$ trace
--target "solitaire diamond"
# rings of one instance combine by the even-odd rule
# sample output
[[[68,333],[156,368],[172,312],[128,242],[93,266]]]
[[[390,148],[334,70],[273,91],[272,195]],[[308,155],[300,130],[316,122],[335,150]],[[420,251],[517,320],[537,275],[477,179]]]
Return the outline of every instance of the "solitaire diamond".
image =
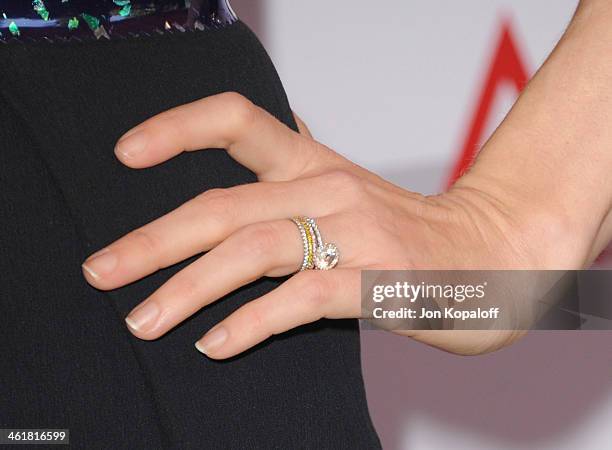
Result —
[[[314,262],[315,266],[318,270],[329,270],[334,268],[338,262],[339,258],[339,251],[335,244],[327,243],[322,246],[317,248],[315,252],[314,258]]]

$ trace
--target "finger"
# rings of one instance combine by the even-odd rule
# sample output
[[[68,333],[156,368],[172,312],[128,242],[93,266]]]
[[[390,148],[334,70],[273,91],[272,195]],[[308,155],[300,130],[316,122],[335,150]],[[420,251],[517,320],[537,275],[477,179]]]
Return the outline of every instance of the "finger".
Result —
[[[360,288],[360,270],[337,269],[330,271],[309,271],[299,273],[276,289],[260,298],[244,305],[208,332],[196,345],[199,351],[214,359],[225,359],[239,354],[272,336],[323,318],[337,319],[361,317]]]
[[[209,252],[174,276],[142,303],[131,312],[126,321],[132,332],[141,339],[156,339],[205,306],[219,299],[241,287],[264,276],[277,277],[291,274],[299,270],[303,257],[303,242],[298,229],[292,221],[286,219],[278,221],[259,223],[242,228]],[[338,267],[343,267],[351,262],[351,250],[347,248],[341,256]],[[335,220],[333,217],[319,219],[319,228],[330,229]]]
[[[295,132],[241,95],[234,93],[222,93],[174,108],[151,118],[131,130],[122,137],[116,145],[115,152],[120,161],[132,168],[145,168],[161,163],[183,152],[211,148],[225,148],[235,160],[255,172],[261,179],[274,180],[294,179],[311,159],[311,154],[315,147],[321,147],[306,137]]]
[[[312,135],[308,127],[302,119],[293,111],[292,112],[300,133],[301,134],[310,138],[312,138]]]
[[[289,220],[255,224],[240,230],[211,251],[174,276],[131,312],[126,321],[131,331],[137,336],[143,339],[156,339],[205,306],[221,298],[231,292],[265,275],[280,276],[292,273],[297,270],[302,259],[302,244],[297,227]]]
[[[239,229],[250,224],[278,220],[300,215],[315,217],[327,216],[352,203],[354,197],[347,190],[344,181],[327,176],[288,182],[263,182],[223,189],[209,191],[187,202],[177,209],[154,221],[127,234],[104,249],[89,257],[83,264],[83,273],[88,282],[99,289],[106,290],[118,288],[212,248]]]

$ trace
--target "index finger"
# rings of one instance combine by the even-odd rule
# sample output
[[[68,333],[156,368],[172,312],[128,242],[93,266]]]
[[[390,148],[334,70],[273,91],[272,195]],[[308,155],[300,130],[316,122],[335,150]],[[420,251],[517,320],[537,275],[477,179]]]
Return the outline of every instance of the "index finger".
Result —
[[[295,179],[310,160],[308,153],[313,152],[314,141],[293,131],[270,114],[241,95],[230,92],[212,96],[168,110],[149,119],[126,133],[118,142],[115,148],[116,155],[122,163],[133,168],[146,168],[162,163],[183,152],[211,148],[226,149],[231,157],[257,174],[261,179],[278,181]]]

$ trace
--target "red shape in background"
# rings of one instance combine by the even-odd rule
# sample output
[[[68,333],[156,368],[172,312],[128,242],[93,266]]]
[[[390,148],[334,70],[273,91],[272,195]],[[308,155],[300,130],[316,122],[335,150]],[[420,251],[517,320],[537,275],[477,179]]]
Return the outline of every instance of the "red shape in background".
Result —
[[[466,138],[458,160],[454,166],[448,184],[448,188],[469,168],[480,149],[479,145],[482,139],[498,86],[506,81],[512,83],[519,94],[528,82],[528,77],[523,58],[518,52],[513,33],[509,21],[504,21],[501,28],[501,32],[492,63],[489,69],[487,77],[469,128],[469,132]]]

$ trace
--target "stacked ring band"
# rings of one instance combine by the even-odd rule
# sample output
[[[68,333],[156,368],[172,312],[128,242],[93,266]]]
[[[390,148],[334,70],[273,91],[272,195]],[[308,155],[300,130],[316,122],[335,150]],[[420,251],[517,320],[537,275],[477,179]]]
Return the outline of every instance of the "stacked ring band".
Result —
[[[309,243],[308,241],[306,229],[301,221],[296,217],[291,219],[298,228],[303,242],[303,253],[304,255],[301,267],[300,268],[300,272],[308,269],[309,258],[310,252]]]
[[[304,254],[300,271],[316,269],[319,270],[329,270],[334,268],[338,264],[340,253],[336,245],[332,243],[325,243],[322,238],[319,228],[315,220],[309,217],[299,216],[291,219],[298,228],[303,242],[303,250]]]

